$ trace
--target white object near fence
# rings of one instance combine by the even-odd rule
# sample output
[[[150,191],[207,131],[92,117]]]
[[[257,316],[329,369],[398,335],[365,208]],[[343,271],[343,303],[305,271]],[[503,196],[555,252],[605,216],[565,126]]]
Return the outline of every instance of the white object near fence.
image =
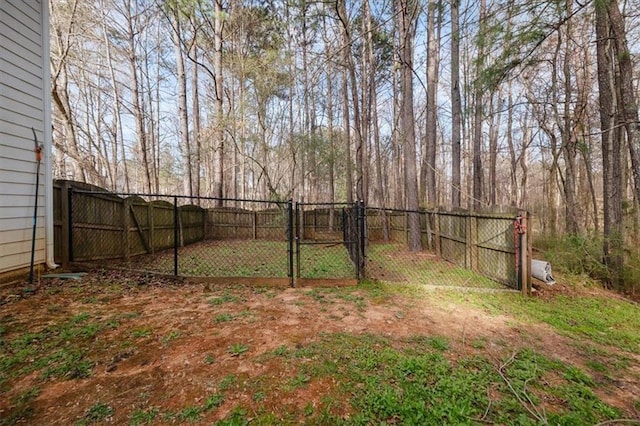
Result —
[[[545,261],[537,260],[533,259],[531,262],[531,269],[532,276],[540,280],[549,285],[553,285],[556,282],[552,275],[550,263]]]

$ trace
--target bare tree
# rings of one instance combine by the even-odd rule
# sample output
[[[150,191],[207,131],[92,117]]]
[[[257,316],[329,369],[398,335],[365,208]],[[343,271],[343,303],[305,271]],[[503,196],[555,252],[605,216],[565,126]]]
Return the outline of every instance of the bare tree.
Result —
[[[180,11],[172,10],[172,26],[173,28],[172,35],[176,65],[176,71],[178,83],[178,104],[179,132],[180,145],[182,153],[183,173],[183,194],[193,196],[194,190],[192,172],[192,163],[190,139],[188,121],[187,98],[187,77],[182,46],[186,44],[182,40],[182,27],[180,15]],[[197,81],[192,84],[197,84]]]
[[[408,218],[408,241],[409,251],[422,251],[420,216],[419,211],[419,199],[417,178],[415,122],[413,100],[413,43],[415,36],[415,23],[418,11],[418,3],[411,0],[398,0],[398,10],[400,65],[401,104],[400,109],[400,139],[403,147],[406,196],[406,207],[409,211]]]
[[[436,14],[438,10],[438,5],[436,0],[429,0],[427,8],[427,89],[426,124],[424,157],[421,170],[421,182],[427,187],[421,192],[426,193],[426,200],[428,204],[433,205],[437,204],[436,183],[436,162],[437,140],[437,103],[439,60],[439,41],[436,35]],[[438,17],[438,28],[442,20]]]
[[[461,188],[461,121],[462,109],[460,91],[460,40],[459,17],[459,0],[451,0],[451,87],[452,109],[452,158],[451,162],[452,172],[452,196],[451,200],[454,207],[460,207],[461,203],[461,198],[460,194]]]

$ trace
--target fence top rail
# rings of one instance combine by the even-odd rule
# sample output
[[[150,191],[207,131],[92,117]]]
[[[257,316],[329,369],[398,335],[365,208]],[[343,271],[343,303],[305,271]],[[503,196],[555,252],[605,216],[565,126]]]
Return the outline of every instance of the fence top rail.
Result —
[[[332,207],[341,206],[339,207],[348,206],[352,206],[358,203],[356,202],[351,202],[353,203],[345,202],[298,202],[297,204],[300,206],[307,206],[328,207]]]
[[[255,199],[229,198],[222,198],[198,196],[178,195],[168,194],[146,193],[113,192],[104,190],[102,191],[72,188],[71,190],[75,193],[98,195],[106,195],[122,197],[136,197],[159,198],[167,199],[168,198],[179,199],[183,200],[186,199],[190,200],[213,201],[242,202],[253,203],[285,205],[292,201],[263,200]]]
[[[472,217],[484,219],[498,219],[513,220],[519,216],[519,213],[488,213],[468,211],[460,211],[458,212],[441,210],[436,208],[434,209],[428,209],[410,210],[390,208],[371,207],[367,207],[367,211],[380,211],[392,213],[407,213],[430,214],[436,214],[446,216]]]

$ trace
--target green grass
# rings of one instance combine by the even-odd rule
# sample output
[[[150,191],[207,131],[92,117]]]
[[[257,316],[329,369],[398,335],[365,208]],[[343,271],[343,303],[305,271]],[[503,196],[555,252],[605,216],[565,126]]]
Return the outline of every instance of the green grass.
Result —
[[[240,240],[224,240],[222,241],[209,241],[193,244],[179,249],[179,274],[185,276],[246,277],[288,277],[288,241]],[[355,270],[343,244],[332,244],[330,245],[302,245],[300,249],[301,257],[301,277],[314,279],[321,278],[355,278]],[[140,257],[127,265],[137,269],[148,270],[168,274],[174,274],[174,258],[173,249],[158,254]]]
[[[195,422],[199,420],[201,416],[201,408],[194,406],[187,406],[177,413],[176,418],[181,422]]]
[[[110,405],[100,402],[98,402],[91,407],[85,414],[83,418],[76,422],[76,426],[87,425],[101,422],[113,415],[115,410]]]
[[[288,241],[242,240],[223,240],[221,241],[209,241],[193,244],[180,248],[178,262],[179,274],[187,276],[246,277],[286,277],[288,272]],[[140,257],[129,265],[138,269],[149,270],[173,275],[174,269],[173,249],[155,255]]]
[[[347,251],[343,244],[334,244],[330,245],[304,245],[300,247],[300,272],[301,278],[319,279],[326,278],[355,278],[355,267],[349,258]]]
[[[246,345],[237,343],[230,346],[227,352],[233,356],[238,356],[242,354],[243,354],[249,350],[249,347]]]
[[[11,402],[13,409],[5,416],[0,417],[0,425],[10,425],[23,422],[30,417],[33,409],[31,404],[40,393],[40,389],[37,387],[32,387],[23,391],[13,398]]]
[[[273,349],[260,353],[261,345],[238,339],[198,354],[199,367],[207,379],[201,395],[179,406],[118,405],[118,401],[101,399],[88,409],[76,413],[78,424],[114,422],[134,425],[166,423],[184,424],[210,421],[223,402],[228,413],[217,425],[332,424],[341,425],[387,424],[596,424],[633,415],[633,403],[640,410],[640,399],[631,399],[624,414],[597,397],[615,392],[618,381],[625,379],[637,383],[635,354],[640,351],[640,314],[638,306],[620,299],[580,294],[527,299],[512,293],[489,294],[446,292],[428,292],[419,284],[396,285],[377,281],[366,281],[352,288],[289,289],[305,301],[305,306],[333,310],[366,309],[380,303],[390,303],[388,312],[398,318],[409,318],[419,310],[442,304],[456,310],[477,306],[522,330],[526,337],[516,345],[492,334],[468,335],[463,351],[460,335],[440,335],[417,328],[407,338],[390,334],[322,333],[297,340],[288,335]],[[125,340],[137,338],[137,347],[149,343],[162,352],[174,340],[183,337],[177,328],[167,328],[160,334],[142,321],[125,325],[126,314],[107,316],[96,312],[65,316],[56,310],[56,318],[33,328],[7,316],[0,318],[0,382],[5,381],[3,392],[27,374],[36,371],[35,382],[22,392],[9,395],[9,409],[0,424],[29,423],[39,392],[54,378],[65,380],[90,376],[93,368],[112,356],[92,357],[90,352],[101,344],[101,333],[116,329],[120,339],[111,345],[121,352]],[[233,319],[251,315],[259,325],[264,318],[258,308],[251,312],[233,302],[249,300],[251,289],[214,292],[207,326],[217,332]],[[520,346],[529,338],[527,325],[543,323],[564,336],[573,354],[570,362],[554,358],[544,351]],[[266,367],[264,375],[231,374],[227,362],[238,363],[229,356]],[[200,303],[206,299],[199,292],[191,297]],[[310,397],[299,403],[287,403]]]
[[[358,335],[338,334],[321,334],[318,340],[292,351],[279,348],[271,352],[271,357],[285,357],[289,371],[295,372],[287,378],[271,378],[272,382],[265,388],[264,376],[246,385],[258,407],[252,417],[257,424],[297,424],[303,417],[309,424],[338,424],[351,425],[374,424],[473,424],[479,423],[516,424],[592,424],[618,418],[622,413],[598,399],[594,391],[596,385],[589,375],[576,366],[550,358],[529,349],[524,349],[498,360],[478,356],[456,357],[454,362],[448,355],[450,349],[447,338],[419,335],[397,340],[377,335]],[[332,378],[336,384],[334,388],[325,390],[327,396],[321,401],[287,412],[275,413],[259,406],[270,394],[263,389],[278,389],[291,395],[315,381]],[[241,424],[249,419],[237,413],[218,424]],[[549,410],[541,408],[544,400],[560,401]],[[350,413],[348,417],[338,414],[345,410]]]
[[[424,253],[416,255],[408,252],[398,244],[390,243],[369,244],[367,271],[368,276],[384,282],[399,283],[425,284],[443,286],[498,288],[505,288],[503,285],[479,274]]]
[[[219,384],[218,385],[218,389],[220,392],[224,392],[232,388],[237,384],[238,380],[238,378],[234,375],[227,375],[221,379]]]
[[[130,426],[147,425],[153,424],[155,420],[159,415],[160,413],[159,409],[155,408],[149,408],[151,409],[143,410],[139,409],[133,412],[130,417],[128,423]]]
[[[203,414],[215,410],[222,405],[225,400],[224,394],[216,393],[207,397],[201,405],[190,405],[183,408],[176,412],[169,411],[163,412],[158,407],[153,407],[145,410],[139,409],[133,412],[129,418],[128,424],[133,426],[150,424],[154,424],[159,417],[167,421],[176,421],[181,424],[199,422]]]
[[[141,338],[145,338],[151,335],[152,331],[151,329],[144,327],[142,328],[136,329],[131,332],[131,336],[138,339]]]
[[[491,297],[484,295],[470,295],[465,295],[467,299],[493,313],[505,314],[531,322],[543,322],[551,326],[560,333],[579,339],[586,339],[595,343],[612,346],[626,351],[636,353],[640,351],[640,309],[636,304],[615,298],[610,298],[582,295],[573,297],[559,296],[549,299],[541,299],[533,297],[523,297],[517,294],[496,294]]]
[[[219,314],[215,316],[214,320],[216,323],[220,323],[229,322],[233,320],[233,315],[226,313],[222,313],[224,314]]]
[[[88,355],[91,351],[91,344],[97,336],[105,327],[102,322],[94,322],[88,312],[65,319],[57,324],[49,325],[40,331],[27,331],[16,333],[10,338],[5,338],[0,346],[0,379],[5,380],[11,378],[20,377],[35,371],[39,371],[42,379],[53,378],[73,379],[90,377],[93,364]]]
[[[240,277],[288,277],[288,241],[240,240],[223,240],[195,243],[179,249],[179,275],[188,276]],[[488,278],[425,253],[411,255],[400,245],[392,243],[369,244],[368,250],[367,274],[373,278],[389,282],[407,282],[446,286],[504,288],[502,285]],[[300,245],[300,277],[312,279],[346,279],[355,278],[355,268],[344,245],[336,244]],[[134,268],[172,274],[174,258],[173,249],[158,254],[139,257],[128,265]],[[491,273],[491,265],[486,272]]]
[[[162,337],[162,342],[163,346],[167,346],[173,341],[177,339],[181,336],[181,332],[177,330],[171,330],[168,334]]]
[[[214,305],[221,305],[227,303],[235,303],[239,301],[240,299],[238,296],[233,294],[229,291],[225,290],[221,296],[217,297],[210,298],[208,301],[209,304]]]

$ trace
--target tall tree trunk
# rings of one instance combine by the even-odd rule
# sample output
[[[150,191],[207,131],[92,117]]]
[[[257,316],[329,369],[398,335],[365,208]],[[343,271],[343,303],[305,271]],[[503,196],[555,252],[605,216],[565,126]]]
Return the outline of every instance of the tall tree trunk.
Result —
[[[422,182],[426,187],[424,192],[426,196],[426,200],[429,205],[437,205],[436,180],[436,157],[437,135],[437,103],[439,56],[439,40],[436,39],[436,13],[437,7],[436,0],[429,0],[428,4],[427,19],[427,92],[425,147],[425,156],[423,160],[422,170],[426,179]]]
[[[621,166],[620,159],[620,142],[617,131],[613,127],[616,122],[615,99],[614,55],[611,37],[612,33],[607,8],[603,3],[595,3],[597,60],[602,153],[603,159],[604,239],[603,243],[604,260],[610,271],[609,284],[615,288],[620,288],[622,283],[622,271],[624,263],[622,249],[622,185],[620,173]]]
[[[198,49],[197,44],[194,44],[193,48],[193,54],[194,60],[192,64],[192,113],[193,125],[192,140],[195,141],[195,162],[193,172],[193,178],[194,192],[197,197],[201,197],[201,180],[200,178],[202,166],[202,147],[200,109],[199,78],[198,55]],[[234,197],[237,197],[237,192],[234,192]]]
[[[497,203],[497,173],[498,151],[498,135],[501,124],[502,113],[500,110],[502,92],[501,88],[493,96],[496,98],[491,100],[491,117],[489,131],[489,202],[491,206],[495,206]]]
[[[510,165],[510,174],[509,197],[510,199],[509,204],[514,207],[519,206],[517,176],[517,157],[515,151],[513,132],[513,100],[511,83],[509,83],[507,90],[508,91],[507,120],[507,134],[506,136],[509,153]]]
[[[459,18],[459,0],[451,0],[451,87],[452,109],[452,161],[451,165],[452,169],[452,205],[455,207],[461,207],[461,139],[461,119],[462,111],[460,91],[460,41]]]
[[[134,27],[134,20],[138,14],[132,10],[132,5],[131,0],[125,0],[126,20],[128,40],[128,49],[127,53],[128,57],[128,62],[131,80],[131,100],[135,124],[137,147],[141,155],[144,191],[148,193],[152,193],[152,182],[151,167],[149,155],[148,137],[146,131],[142,95],[140,92],[141,83],[139,82],[138,71],[139,66],[137,58],[136,44],[135,40],[138,29]]]
[[[565,24],[566,33],[564,43],[563,73],[564,81],[564,107],[563,116],[564,120],[561,128],[562,142],[562,148],[565,166],[564,192],[565,196],[565,232],[571,235],[579,235],[578,205],[576,197],[576,177],[577,169],[576,165],[577,147],[577,142],[574,133],[573,125],[575,118],[572,112],[572,98],[573,94],[572,75],[572,70],[570,64],[570,60],[572,29],[571,20]],[[571,8],[572,0],[567,0],[568,13],[571,13]],[[563,32],[559,32],[560,37]]]
[[[482,74],[484,67],[484,55],[485,50],[484,41],[486,29],[486,0],[480,0],[479,31],[479,35],[477,44],[478,52],[474,92],[474,125],[473,148],[473,205],[474,209],[478,209],[483,202],[483,184],[484,184],[482,164],[482,144],[483,134],[482,130],[483,124],[483,98],[484,84],[482,80]]]
[[[640,200],[640,121],[636,97],[637,91],[633,84],[634,74],[633,70],[632,55],[628,48],[627,43],[624,19],[619,9],[618,0],[608,0],[607,13],[609,20],[611,35],[613,38],[619,72],[619,87],[622,118],[627,136],[633,176],[634,180],[635,196],[636,200]],[[597,8],[604,7],[603,5],[597,4]]]
[[[362,133],[363,145],[362,149],[363,177],[363,198],[365,205],[369,203],[370,152],[372,133],[372,116],[375,105],[373,101],[375,89],[376,71],[376,64],[374,52],[373,28],[371,12],[369,4],[369,0],[364,0],[362,3],[364,18],[362,24],[362,30],[366,41],[362,47],[362,96]]]
[[[330,62],[325,73],[327,84],[327,128],[329,143],[329,157],[328,162],[329,186],[328,190],[329,194],[329,203],[335,202],[335,170],[336,156],[334,132],[334,98],[333,79],[331,75],[335,70]],[[324,53],[327,59],[331,57],[332,53],[330,48],[329,31],[327,24],[327,20],[328,14],[325,12],[327,7],[325,3],[323,17],[322,21],[323,25],[323,31]],[[334,224],[334,209],[330,209],[329,227],[332,231]]]
[[[347,202],[351,204],[354,200],[353,193],[353,179],[352,172],[351,149],[351,136],[350,115],[349,106],[348,83],[347,70],[343,67],[342,78],[342,97],[343,129],[345,141],[346,155],[345,159],[346,175],[346,194]]]
[[[217,208],[222,206],[224,175],[224,152],[225,148],[224,137],[224,121],[223,98],[223,72],[222,67],[223,43],[222,39],[223,25],[223,15],[222,0],[214,0],[214,67],[215,79],[214,83],[215,87],[215,146],[213,162],[215,169],[215,173],[213,179],[213,197],[217,198],[215,204]]]
[[[174,11],[172,24],[173,28],[172,35],[174,46],[174,52],[176,64],[176,69],[178,85],[178,100],[179,134],[180,145],[182,153],[183,176],[182,179],[184,195],[193,196],[193,188],[192,163],[188,121],[187,98],[187,79],[183,52],[182,51],[182,27],[179,16],[179,12]]]
[[[400,66],[394,66],[392,70],[392,75],[393,115],[393,121],[391,142],[392,170],[391,176],[392,184],[392,207],[398,209],[405,208],[404,173],[402,163],[402,144],[400,132],[400,107],[401,103],[400,90]],[[401,61],[399,52],[400,40],[398,34],[398,19],[393,19],[394,48],[394,63],[399,64]],[[392,1],[393,12],[393,16],[398,16],[398,1]]]
[[[401,141],[403,148],[405,170],[406,208],[410,211],[408,215],[408,249],[413,252],[422,250],[420,216],[418,212],[419,206],[419,197],[417,179],[415,123],[413,100],[413,43],[415,35],[415,23],[417,16],[417,3],[411,0],[398,0],[400,40],[401,98],[400,118],[401,122]]]
[[[349,78],[353,113],[356,153],[355,157],[356,161],[356,195],[359,200],[364,200],[364,171],[363,169],[366,157],[365,146],[362,134],[362,122],[360,112],[358,88],[357,84],[354,61],[351,52],[351,45],[350,26],[345,4],[345,0],[338,0],[336,5],[337,9],[337,13],[342,25],[342,38],[344,49],[344,54],[345,64]]]

